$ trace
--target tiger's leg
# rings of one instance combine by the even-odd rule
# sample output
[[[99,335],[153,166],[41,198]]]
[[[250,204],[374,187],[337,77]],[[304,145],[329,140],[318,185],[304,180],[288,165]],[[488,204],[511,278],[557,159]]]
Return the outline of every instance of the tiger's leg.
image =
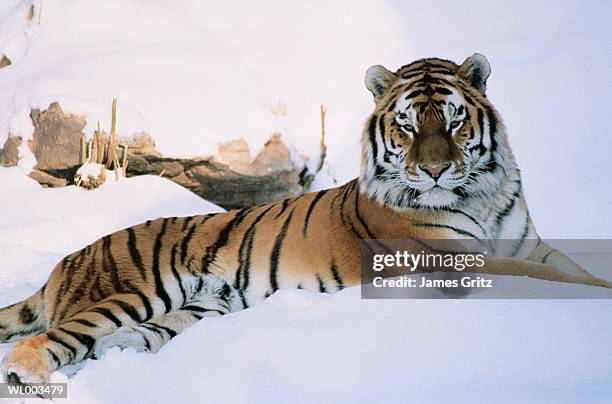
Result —
[[[176,311],[159,316],[148,322],[137,325],[124,326],[118,329],[113,333],[103,337],[96,342],[95,349],[95,354],[98,358],[104,355],[107,350],[113,347],[118,347],[121,349],[125,349],[129,347],[135,348],[138,352],[146,351],[155,353],[171,339],[200,320],[205,317],[216,317],[227,313],[227,310],[220,308],[208,308],[201,302],[196,302],[187,305]]]
[[[528,260],[552,266],[569,274],[581,276],[592,277],[592,274],[591,274],[563,253],[540,240],[532,253],[527,258]]]
[[[597,278],[591,275],[575,274],[570,274],[547,264],[512,258],[501,258],[489,257],[484,259],[484,264],[482,267],[474,266],[465,269],[464,272],[489,274],[496,275],[526,276],[536,279],[540,279],[560,282],[581,284],[608,288],[612,288],[612,281]],[[444,268],[443,271],[453,272],[453,268]]]
[[[238,291],[223,280],[213,275],[208,275],[200,278],[193,293],[180,309],[173,312],[154,317],[151,321],[121,327],[114,333],[100,339],[96,344],[95,351],[96,357],[102,356],[107,349],[116,346],[122,348],[133,347],[139,351],[157,352],[162,346],[175,336],[201,319],[205,317],[217,316],[244,309],[245,305],[242,300]]]
[[[44,333],[28,339],[18,344],[6,355],[2,364],[2,373],[6,381],[13,384],[28,383],[48,383],[50,372],[69,364],[78,362],[91,356],[97,340],[106,335],[111,333],[121,326],[146,322],[154,316],[154,310],[146,297],[141,294],[118,294],[110,297],[58,324],[53,326]]]

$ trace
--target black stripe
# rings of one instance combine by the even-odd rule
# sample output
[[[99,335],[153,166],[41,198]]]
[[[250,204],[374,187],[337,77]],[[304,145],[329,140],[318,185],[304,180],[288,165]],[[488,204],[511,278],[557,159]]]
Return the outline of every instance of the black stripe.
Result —
[[[166,231],[167,219],[164,219],[159,233],[156,238],[156,241],[154,246],[153,255],[152,271],[154,275],[156,295],[163,301],[165,308],[166,313],[170,312],[172,307],[172,303],[170,298],[164,287],[160,269],[160,257],[162,246],[162,239]]]
[[[143,280],[147,280],[145,268],[143,264],[142,259],[137,247],[137,241],[136,234],[133,228],[127,228],[126,230],[128,234],[128,248],[133,262],[136,267],[139,271]]]
[[[250,270],[252,249],[254,242],[254,238],[256,231],[256,226],[262,219],[275,205],[271,205],[257,216],[245,233],[241,242],[239,249],[239,267],[236,276],[235,286],[241,293],[248,288],[250,275],[249,270]],[[246,300],[243,299],[243,302],[246,306]],[[243,283],[241,286],[241,277]]]
[[[546,254],[545,255],[542,259],[541,262],[545,264],[547,259],[552,253],[556,251],[556,249],[555,251],[554,249],[550,251]]]
[[[140,324],[140,326],[148,330],[152,331],[161,336],[162,334],[161,330],[158,328],[153,326],[148,323],[142,323],[144,324]]]
[[[326,293],[327,291],[323,280],[319,274],[317,274],[315,275],[318,283],[320,293]]]
[[[86,356],[92,351],[95,345],[95,339],[89,335],[73,331],[68,330],[62,327],[60,327],[57,329],[69,335],[75,339],[87,348],[87,352]]]
[[[334,280],[337,284],[338,290],[341,290],[345,288],[344,283],[337,266],[334,260],[332,260],[330,267],[331,272]]]
[[[176,260],[177,246],[176,244],[172,247],[171,254],[171,258],[170,267],[179,287],[183,300],[183,304],[184,304],[187,298],[185,290],[182,283],[181,277],[176,268]]]
[[[289,205],[290,199],[286,199],[282,201],[281,211],[280,209],[279,213],[275,216],[275,219],[278,219],[285,211]]]
[[[202,225],[212,218],[218,214],[214,213],[212,214],[207,214],[199,224],[195,224],[191,226],[187,234],[183,240],[181,244],[181,264],[184,265],[188,254],[189,243],[190,243],[194,234],[198,227]],[[192,261],[190,259],[189,263]]]
[[[452,71],[439,65],[437,69],[432,69],[427,72],[430,74],[437,74],[450,75],[454,75],[456,74]]]
[[[418,96],[424,92],[421,90],[416,90],[409,93],[404,97],[406,99],[404,100],[409,100]]]
[[[215,312],[221,315],[226,315],[223,311],[215,309],[213,310],[207,309],[197,306],[192,305],[188,305],[183,307],[182,310],[186,310],[195,312],[204,313],[211,312]]]
[[[217,215],[217,213],[210,213],[212,214],[207,214],[200,223],[199,225],[203,225],[204,224],[209,220]]]
[[[216,291],[219,293],[219,297],[224,301],[227,302],[227,298],[228,298],[232,290],[228,283],[224,283],[224,285],[219,289]]]
[[[376,237],[372,234],[367,225],[365,221],[361,215],[359,207],[359,190],[358,190],[354,193],[356,194],[355,203],[355,213],[357,218],[359,222],[363,227],[369,239],[376,239]]]
[[[303,228],[303,235],[305,238],[307,234],[307,230],[310,218],[316,205],[321,199],[328,191],[329,190],[322,190],[317,193],[314,197],[307,211]]]
[[[22,337],[25,336],[30,336],[39,334],[45,331],[45,328],[41,327],[37,327],[33,329],[29,329],[15,332],[8,332],[10,333],[4,335],[0,341],[0,342],[5,341],[7,341],[16,336]]]
[[[350,227],[348,219],[345,216],[345,204],[349,194],[350,194],[350,191],[355,184],[357,180],[353,180],[353,181],[348,183],[344,185],[341,193],[342,197],[340,201],[340,216],[342,221],[345,226],[346,227]],[[340,195],[340,192],[337,194]],[[358,236],[358,238],[362,238],[360,237]]]
[[[181,308],[181,310],[185,310],[198,312],[205,313],[211,311],[209,310],[198,306],[190,305],[186,305]]]
[[[199,278],[198,279],[198,284],[196,286],[195,293],[196,295],[200,293],[202,290],[204,286],[204,281],[201,277]]]
[[[72,281],[73,275],[77,272],[76,270],[83,262],[87,254],[88,250],[84,249],[81,249],[78,255],[75,259],[71,261],[69,260],[70,256],[67,257],[62,260],[61,269],[62,275],[65,271],[66,265],[69,261],[70,263],[68,270],[62,283],[57,294],[59,296],[63,296],[72,285]],[[51,318],[52,322],[54,321],[59,313],[57,309]]]
[[[135,308],[135,307],[128,303],[121,300],[116,299],[112,299],[108,302],[114,304],[122,309],[131,319],[137,323],[139,323],[143,321],[141,318],[140,314],[138,312]]]
[[[485,137],[484,128],[484,119],[483,112],[481,108],[477,108],[477,122],[479,127],[480,137],[479,147],[480,149],[480,154],[482,155],[486,149],[484,146],[484,135]]]
[[[384,150],[383,158],[383,162],[390,163],[390,161],[389,156],[392,155],[396,155],[395,154],[389,151],[387,147],[386,138],[386,133],[384,123],[384,115],[379,115],[378,120],[379,126],[379,130]]]
[[[103,238],[103,268],[110,273],[111,282],[115,291],[119,293],[123,293],[123,286],[119,277],[118,270],[117,266],[111,251],[112,235],[108,235]]]
[[[187,217],[183,223],[181,230],[184,232],[187,228],[189,224],[195,217],[196,216],[189,216],[191,217]]]
[[[180,260],[182,265],[184,265],[187,256],[189,244],[195,232],[197,226],[193,225],[189,230],[187,234],[182,241],[181,246],[181,256]]]
[[[146,295],[138,290],[134,290],[131,292],[137,295],[138,295],[142,302],[145,309],[145,318],[141,322],[145,322],[149,320],[153,317],[154,313],[153,309],[151,305],[150,301]]]
[[[283,224],[280,232],[275,241],[274,246],[271,253],[270,262],[270,282],[273,293],[278,289],[278,282],[277,275],[280,255],[283,241],[285,237],[294,212],[293,209]]]
[[[414,72],[406,72],[406,73],[402,75],[402,79],[409,80],[420,75],[424,74],[424,72],[422,71],[418,71]]]
[[[528,212],[526,215],[523,231],[520,238],[520,242],[510,256],[514,257],[520,250],[528,233],[529,229],[530,218]]]
[[[345,206],[347,202],[348,197],[357,184],[356,179],[352,182],[347,184],[340,202],[340,216],[344,226],[350,229],[356,239],[365,239],[358,231],[355,227],[353,221],[348,216],[345,212]]]
[[[53,360],[55,364],[55,368],[59,368],[61,365],[62,364],[59,358],[51,349],[47,348],[45,348],[46,350]]]
[[[93,283],[94,273],[96,272],[95,259],[97,248],[94,252],[93,256],[90,256],[91,260],[82,277],[82,281],[74,287],[73,292],[69,298],[63,298],[64,307],[60,312],[59,307],[59,303],[52,318],[52,322],[55,323],[55,317],[60,320],[64,319],[67,313],[85,294],[89,284]],[[86,255],[89,256],[90,249],[91,245],[86,248]]]
[[[517,191],[511,195],[511,198],[509,203],[505,206],[503,210],[498,213],[496,217],[496,221],[497,227],[501,225],[504,218],[505,218],[510,214],[513,209],[520,194],[520,191]]]
[[[53,333],[54,332],[47,332],[46,336],[47,335],[48,339],[62,346],[70,352],[71,358],[75,358],[78,352],[76,348],[64,341]]]
[[[228,243],[232,230],[242,222],[251,208],[243,208],[235,214],[235,215],[221,231],[215,243],[207,247],[206,252],[202,259],[202,273],[209,273],[209,266],[216,260],[218,251]]]
[[[239,295],[242,303],[243,305],[243,309],[245,309],[249,307],[249,306],[243,291],[242,289],[237,289]]]
[[[89,292],[89,297],[91,301],[97,302],[107,297],[107,295],[102,289],[100,283],[100,274],[97,274],[94,282]],[[93,265],[93,260],[92,263]]]
[[[146,324],[149,325],[165,331],[166,332],[167,332],[170,337],[173,338],[177,335],[177,332],[167,327],[159,325],[159,324],[151,322],[150,322]]]
[[[95,328],[99,327],[98,325],[92,322],[85,319],[81,319],[77,318],[78,319],[72,319],[68,322],[75,322],[88,327]]]
[[[106,308],[102,307],[95,307],[89,310],[91,312],[97,313],[102,315],[114,323],[117,327],[121,327],[122,323],[119,318],[116,317],[112,312],[112,311]]]
[[[139,330],[140,333],[143,337],[145,344],[146,349],[149,351],[151,351],[151,344],[149,340],[145,334],[141,331]]]
[[[477,219],[467,213],[463,211],[458,209],[441,207],[438,209],[462,215],[466,217],[475,224],[477,225],[484,235],[486,235],[487,234],[484,228],[479,222]]]
[[[469,104],[475,107],[476,107],[476,104],[470,96],[468,96],[464,91],[463,97],[467,102]]]
[[[493,110],[492,109],[485,105],[486,112],[489,125],[489,132],[491,143],[491,151],[494,152],[497,150],[497,142],[495,136],[495,135],[497,131],[497,119]]]
[[[379,180],[384,181],[388,174],[388,171],[383,167],[377,163],[375,163],[375,167],[374,178]]]
[[[20,321],[24,324],[29,324],[33,322],[38,317],[38,313],[34,314],[30,308],[29,308],[27,303],[24,303],[19,313]]]
[[[374,116],[373,115],[370,119],[368,126],[369,138],[371,146],[372,146],[373,160],[376,161],[378,156],[378,148],[376,140],[376,120]]]
[[[444,95],[448,95],[452,94],[452,91],[444,87],[438,87],[433,90],[437,93],[439,93]]]
[[[473,238],[479,241],[481,240],[477,237],[477,236],[472,233],[462,229],[457,228],[453,226],[441,224],[434,223],[414,222],[413,221],[412,225],[424,227],[430,227],[443,228],[451,230],[459,234]]]

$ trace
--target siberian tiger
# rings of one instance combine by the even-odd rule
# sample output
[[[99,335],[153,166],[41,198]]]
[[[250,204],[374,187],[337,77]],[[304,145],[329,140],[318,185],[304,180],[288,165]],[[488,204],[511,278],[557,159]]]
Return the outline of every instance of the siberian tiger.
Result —
[[[445,239],[449,238],[514,239],[518,243],[506,258],[487,258],[481,272],[524,276],[609,287],[612,283],[595,278],[558,251],[542,243],[522,243],[527,239],[538,239],[522,193],[520,174],[508,143],[501,118],[484,94],[491,67],[484,56],[476,53],[461,64],[435,58],[418,60],[393,72],[375,65],[366,72],[366,86],[374,95],[375,109],[367,120],[362,136],[362,165],[359,178],[338,187],[258,207],[191,217],[161,218],[115,232],[64,258],[54,269],[47,283],[34,295],[21,302],[0,310],[0,342],[21,341],[6,355],[1,369],[8,383],[47,383],[51,371],[87,358],[102,355],[110,346],[131,347],[155,352],[177,334],[207,316],[218,316],[257,304],[280,288],[299,288],[329,293],[360,283],[362,239]]]

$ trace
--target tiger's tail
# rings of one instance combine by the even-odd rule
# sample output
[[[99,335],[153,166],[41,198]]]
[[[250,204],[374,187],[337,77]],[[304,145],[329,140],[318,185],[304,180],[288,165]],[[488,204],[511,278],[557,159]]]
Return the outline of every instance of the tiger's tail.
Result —
[[[18,303],[0,309],[0,343],[19,341],[38,334],[45,331],[47,323],[44,311],[44,286],[33,295],[26,299]]]

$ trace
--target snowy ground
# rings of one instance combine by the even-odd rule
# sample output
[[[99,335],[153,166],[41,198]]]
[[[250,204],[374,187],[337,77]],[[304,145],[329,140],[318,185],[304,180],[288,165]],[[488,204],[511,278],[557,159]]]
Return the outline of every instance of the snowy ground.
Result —
[[[270,403],[473,402],[609,402],[612,398],[612,315],[612,300],[482,300],[460,301],[436,300],[361,300],[359,288],[350,288],[333,296],[283,289],[258,307],[219,318],[206,319],[176,338],[156,355],[112,350],[100,360],[86,362],[81,370],[68,381],[70,403],[188,402],[233,403],[255,402]],[[216,211],[215,207],[166,179],[149,176],[130,179],[91,192],[71,187],[45,191],[15,168],[0,170],[0,182],[4,192],[0,201],[0,307],[17,301],[38,290],[59,258],[107,233],[151,218]],[[51,381],[67,381],[65,374],[54,372]],[[0,358],[11,347],[0,345]]]

